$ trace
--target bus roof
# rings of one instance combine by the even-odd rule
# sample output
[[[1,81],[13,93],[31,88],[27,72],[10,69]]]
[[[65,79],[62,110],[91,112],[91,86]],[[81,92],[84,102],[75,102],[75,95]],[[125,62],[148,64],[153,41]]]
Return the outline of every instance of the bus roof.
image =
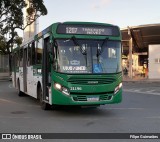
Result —
[[[34,40],[37,40],[38,39],[44,35],[51,32],[54,27],[55,30],[58,26],[59,25],[93,25],[91,26],[95,25],[99,26],[97,25],[102,26],[112,26],[110,27],[114,26],[118,28],[119,29],[121,29],[117,26],[112,24],[106,23],[91,22],[86,22],[72,21],[68,21],[66,22],[60,22],[54,23],[49,26],[34,36],[32,37],[28,40],[21,44],[23,45],[20,46],[24,46],[28,43]]]
[[[119,28],[118,26],[111,24],[105,23],[91,22],[82,22],[72,21],[69,21],[65,22],[61,22],[63,23],[59,22],[55,23],[52,24],[48,27],[42,31],[40,32],[36,35],[35,36],[36,39],[39,38],[44,35],[50,32],[51,32],[52,28],[52,26],[55,26],[56,27],[61,24],[62,26],[62,24],[67,25],[73,25],[71,24],[76,25],[82,25],[80,24],[85,25],[93,25],[108,26],[115,26]]]

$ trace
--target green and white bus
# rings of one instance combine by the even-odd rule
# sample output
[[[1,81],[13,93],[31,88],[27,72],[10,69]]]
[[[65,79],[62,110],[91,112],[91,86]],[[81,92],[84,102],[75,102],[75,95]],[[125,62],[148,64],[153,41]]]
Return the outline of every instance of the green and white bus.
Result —
[[[35,98],[40,100],[43,109],[48,109],[52,106],[54,108],[59,105],[86,106],[97,106],[107,104],[120,103],[122,100],[122,79],[121,56],[121,35],[119,27],[110,24],[87,22],[65,22],[63,23],[55,23],[36,35],[31,39],[20,47],[16,48],[13,52],[13,70],[12,75],[13,85],[18,89],[20,97],[24,93]]]

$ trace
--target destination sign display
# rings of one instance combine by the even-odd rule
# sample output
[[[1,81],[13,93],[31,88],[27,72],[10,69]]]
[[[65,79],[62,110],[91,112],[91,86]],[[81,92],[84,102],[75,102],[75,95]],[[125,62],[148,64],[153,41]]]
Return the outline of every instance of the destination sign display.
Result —
[[[60,24],[57,29],[57,33],[60,34],[71,34],[86,35],[96,35],[111,36],[119,36],[119,31],[118,27],[114,26],[105,26],[101,25],[103,26],[97,25],[72,25]]]

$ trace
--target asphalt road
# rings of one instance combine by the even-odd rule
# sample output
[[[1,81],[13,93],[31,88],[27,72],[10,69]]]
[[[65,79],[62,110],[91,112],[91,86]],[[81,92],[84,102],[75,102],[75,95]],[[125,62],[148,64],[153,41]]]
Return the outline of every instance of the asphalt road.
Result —
[[[16,90],[12,86],[11,82],[4,81],[0,81],[0,133],[64,133],[156,133],[160,132],[160,83],[124,83],[123,102],[119,104],[109,105],[105,105],[95,109],[91,108],[85,108],[81,109],[75,108],[64,108],[56,111],[52,110],[47,111],[41,110],[38,102],[34,99],[30,97],[26,96],[22,97],[18,97]],[[98,142],[105,141],[113,142],[117,140],[98,140]],[[74,140],[65,140],[68,142],[76,141]],[[131,140],[122,140],[123,142],[127,141],[133,141]],[[89,141],[93,141],[97,142],[97,140],[86,140]],[[137,140],[140,141],[147,141],[145,140]],[[78,142],[82,140],[77,140]]]

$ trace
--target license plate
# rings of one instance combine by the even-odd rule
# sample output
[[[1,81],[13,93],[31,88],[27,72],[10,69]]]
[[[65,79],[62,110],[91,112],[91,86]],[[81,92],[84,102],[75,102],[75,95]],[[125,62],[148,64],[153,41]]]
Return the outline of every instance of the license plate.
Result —
[[[99,97],[87,97],[87,101],[99,101]]]

